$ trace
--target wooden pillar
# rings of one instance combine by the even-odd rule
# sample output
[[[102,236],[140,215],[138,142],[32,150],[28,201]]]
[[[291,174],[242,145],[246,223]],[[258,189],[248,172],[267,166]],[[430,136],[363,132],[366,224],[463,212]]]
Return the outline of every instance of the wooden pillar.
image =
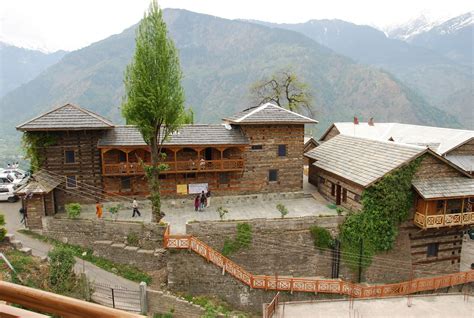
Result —
[[[447,206],[447,200],[444,200],[444,204],[443,219],[443,225],[445,225],[445,221]]]

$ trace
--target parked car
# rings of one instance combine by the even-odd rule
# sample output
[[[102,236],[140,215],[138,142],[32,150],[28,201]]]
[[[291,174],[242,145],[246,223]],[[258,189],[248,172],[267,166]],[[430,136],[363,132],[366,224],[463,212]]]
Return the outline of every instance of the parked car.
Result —
[[[15,189],[17,188],[26,182],[27,180],[24,181],[24,179],[18,179],[11,175],[12,174],[4,173],[0,173],[0,186],[9,185],[13,185]]]
[[[14,194],[14,190],[12,186],[0,186],[0,201],[7,201],[12,203],[18,201],[18,196]]]
[[[21,169],[17,168],[15,169],[12,168],[8,169],[0,169],[0,175],[7,174],[11,176],[14,180],[20,180],[15,183],[18,183],[24,184],[28,181],[29,177],[29,173]]]

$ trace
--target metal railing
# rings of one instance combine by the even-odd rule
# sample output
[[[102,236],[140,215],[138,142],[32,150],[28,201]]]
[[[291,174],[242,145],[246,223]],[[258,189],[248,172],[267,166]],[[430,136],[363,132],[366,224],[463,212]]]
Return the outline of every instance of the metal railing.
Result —
[[[3,281],[0,281],[0,299],[10,303],[20,305],[28,309],[35,310],[64,317],[79,317],[88,318],[92,317],[111,318],[123,317],[124,318],[132,318],[145,317],[140,315],[116,309],[104,307],[104,306],[44,291]]]

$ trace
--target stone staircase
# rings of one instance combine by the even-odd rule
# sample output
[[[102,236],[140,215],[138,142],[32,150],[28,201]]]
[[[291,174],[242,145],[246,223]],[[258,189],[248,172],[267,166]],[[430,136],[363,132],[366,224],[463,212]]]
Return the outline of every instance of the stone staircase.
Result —
[[[14,234],[10,233],[5,234],[5,238],[6,242],[10,243],[14,248],[27,255],[32,255],[32,249],[28,247],[23,247],[23,245],[21,241],[16,239],[15,238]]]

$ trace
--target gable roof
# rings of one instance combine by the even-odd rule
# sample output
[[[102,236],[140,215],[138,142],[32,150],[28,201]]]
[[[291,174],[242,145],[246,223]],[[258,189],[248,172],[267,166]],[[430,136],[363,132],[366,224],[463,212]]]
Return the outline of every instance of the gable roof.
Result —
[[[220,124],[209,125],[207,124],[195,124],[193,125],[186,125],[180,128],[179,131],[171,135],[169,139],[164,142],[164,145],[226,145],[230,144],[235,145],[243,145],[248,144],[248,140],[243,134],[239,127],[231,126],[231,130]],[[139,131],[135,126],[128,125],[124,126],[117,126],[105,133],[98,143],[98,147],[117,146],[145,146],[146,144]]]
[[[48,172],[44,170],[40,170],[34,174],[27,184],[22,186],[15,191],[15,194],[21,195],[36,194],[45,194],[50,192],[60,185],[62,181],[58,181],[57,178],[53,178]]]
[[[439,177],[441,178],[425,179],[416,179],[412,181],[412,184],[418,193],[425,199],[446,198],[463,197],[467,197],[474,196],[474,179],[470,178],[460,177]]]
[[[340,134],[351,136],[366,138],[384,141],[393,141],[401,143],[423,146],[427,147],[439,154],[443,155],[474,138],[474,130],[467,130],[437,127],[406,124],[394,123],[376,123],[373,125],[368,125],[368,123],[360,123],[356,126],[351,122],[337,122],[330,126],[319,140],[323,140],[332,128],[336,127]]]
[[[222,119],[225,121],[235,124],[266,124],[270,123],[283,124],[295,124],[318,123],[318,121],[286,109],[271,103],[266,103],[259,106],[249,108],[232,116]]]
[[[66,130],[89,130],[108,129],[114,127],[113,123],[101,116],[88,110],[72,104],[67,104],[53,109],[26,122],[16,127],[17,130],[24,131],[43,131]]]
[[[333,138],[323,143],[305,154],[307,157],[317,160],[312,164],[317,167],[360,185],[366,188],[376,182],[388,173],[396,169],[420,156],[429,150],[423,147],[407,145],[391,142],[385,142],[356,137],[342,135],[338,135]]]

